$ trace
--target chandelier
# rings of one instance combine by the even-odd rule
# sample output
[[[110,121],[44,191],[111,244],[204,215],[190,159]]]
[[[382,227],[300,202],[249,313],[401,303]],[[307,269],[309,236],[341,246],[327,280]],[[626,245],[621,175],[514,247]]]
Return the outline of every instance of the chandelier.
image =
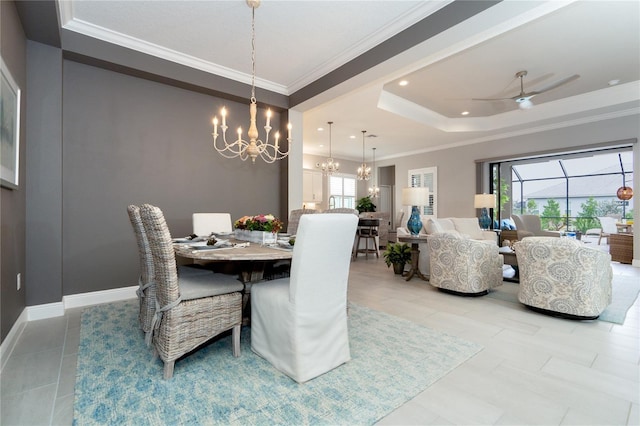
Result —
[[[331,127],[334,122],[328,122],[329,126],[329,156],[326,161],[319,166],[322,170],[323,174],[330,175],[339,170],[339,163],[334,161],[332,157],[331,140]]]
[[[362,162],[361,166],[357,170],[357,180],[370,180],[371,176],[371,167],[367,166],[365,162],[365,136],[366,130],[362,130],[363,137],[362,142],[362,151],[363,153],[362,158]]]
[[[255,95],[255,9],[260,6],[260,0],[246,0],[247,5],[252,8],[252,34],[251,38],[252,54],[252,71],[250,109],[250,123],[247,135],[249,140],[244,140],[242,134],[242,128],[238,126],[237,133],[237,139],[231,143],[227,142],[226,133],[228,127],[226,123],[226,117],[227,113],[226,108],[223,107],[220,112],[221,117],[222,141],[223,145],[218,145],[218,120],[217,116],[213,118],[212,122],[214,127],[213,136],[214,147],[220,154],[226,158],[231,158],[240,157],[243,162],[250,157],[253,164],[259,155],[266,163],[272,163],[288,156],[291,145],[291,124],[287,124],[288,134],[287,138],[288,146],[287,151],[282,152],[279,145],[280,133],[276,132],[272,144],[269,140],[269,134],[272,129],[270,125],[271,113],[271,109],[267,110],[266,117],[266,124],[264,127],[266,133],[264,142],[258,138],[259,134],[256,125],[256,121],[257,103]]]
[[[376,148],[372,148],[373,150],[373,182],[374,180],[373,186],[369,188],[369,195],[374,198],[377,198],[379,195],[380,189],[377,185],[376,173],[375,160],[375,152]]]

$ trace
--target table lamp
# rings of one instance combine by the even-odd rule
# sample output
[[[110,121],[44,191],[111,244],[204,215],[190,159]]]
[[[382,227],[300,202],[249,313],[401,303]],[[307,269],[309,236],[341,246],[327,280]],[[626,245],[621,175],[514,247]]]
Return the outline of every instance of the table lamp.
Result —
[[[484,194],[476,194],[474,200],[474,207],[481,209],[481,215],[479,219],[479,223],[482,229],[490,229],[491,223],[491,218],[489,217],[488,210],[490,208],[494,208],[496,203],[496,195],[483,193]]]
[[[412,187],[410,188],[403,188],[402,193],[402,204],[413,207],[412,208],[411,214],[406,226],[412,235],[417,236],[422,228],[422,224],[420,216],[419,206],[429,205],[429,187]]]

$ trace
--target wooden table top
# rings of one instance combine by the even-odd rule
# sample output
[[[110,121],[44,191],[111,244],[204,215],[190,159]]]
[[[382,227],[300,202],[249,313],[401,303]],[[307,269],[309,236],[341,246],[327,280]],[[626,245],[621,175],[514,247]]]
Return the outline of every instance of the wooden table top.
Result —
[[[398,235],[397,238],[398,241],[406,243],[410,243],[414,244],[426,242],[428,239],[426,235],[421,235],[413,236],[401,235],[403,236]]]
[[[187,258],[199,260],[218,261],[246,261],[291,259],[293,254],[293,250],[277,247],[263,246],[258,243],[250,243],[243,241],[229,240],[233,243],[248,243],[249,245],[245,247],[224,248],[205,250],[195,250],[188,244],[174,244],[174,248],[176,255]]]

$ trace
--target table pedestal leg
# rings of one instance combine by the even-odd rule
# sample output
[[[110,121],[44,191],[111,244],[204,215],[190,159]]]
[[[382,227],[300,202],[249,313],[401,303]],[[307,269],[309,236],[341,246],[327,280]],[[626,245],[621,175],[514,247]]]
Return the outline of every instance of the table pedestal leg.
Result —
[[[423,280],[428,281],[428,277],[424,276],[419,269],[419,247],[418,243],[412,243],[411,248],[411,269],[407,274],[406,281],[408,281],[415,275]]]

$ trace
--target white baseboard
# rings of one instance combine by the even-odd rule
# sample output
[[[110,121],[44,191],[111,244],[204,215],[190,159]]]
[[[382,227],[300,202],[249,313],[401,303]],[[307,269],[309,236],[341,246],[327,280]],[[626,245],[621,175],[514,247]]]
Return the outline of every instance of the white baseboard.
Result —
[[[31,321],[63,316],[66,309],[82,307],[136,298],[136,292],[138,285],[128,287],[64,296],[61,302],[52,303],[30,306],[26,307],[22,312],[3,341],[0,345],[0,371],[2,370],[14,347],[18,339],[22,333],[27,323]]]
[[[633,267],[637,267],[640,268],[640,259],[633,259],[632,261],[632,265]]]
[[[107,303],[136,298],[136,291],[139,286],[133,286],[120,288],[72,295],[64,296],[62,301],[65,310],[71,308],[75,308]]]
[[[25,308],[19,316],[15,322],[7,335],[0,345],[0,372],[4,369],[5,364],[12,352],[18,339],[21,335],[28,320],[27,308]]]

